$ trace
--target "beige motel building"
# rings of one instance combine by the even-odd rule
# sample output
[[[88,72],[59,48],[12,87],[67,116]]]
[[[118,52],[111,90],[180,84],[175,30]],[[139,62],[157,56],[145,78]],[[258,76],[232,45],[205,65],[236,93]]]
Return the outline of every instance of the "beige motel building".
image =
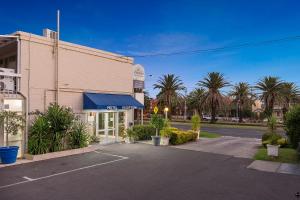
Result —
[[[145,74],[142,66],[135,64],[133,58],[128,57],[59,40],[56,33],[48,29],[45,29],[42,36],[24,32],[18,32],[8,35],[0,35],[0,109],[15,111],[26,115],[26,129],[17,135],[9,135],[9,145],[16,145],[20,146],[19,156],[22,156],[26,149],[28,134],[28,129],[30,122],[34,117],[33,113],[38,110],[44,112],[50,103],[57,103],[60,105],[71,107],[76,115],[89,124],[90,133],[99,137],[102,143],[120,142],[119,130],[133,125],[134,121],[134,113],[141,113],[138,115],[143,116],[142,112],[144,100],[144,95],[143,91]],[[0,136],[0,147],[6,143],[5,131],[1,131]]]

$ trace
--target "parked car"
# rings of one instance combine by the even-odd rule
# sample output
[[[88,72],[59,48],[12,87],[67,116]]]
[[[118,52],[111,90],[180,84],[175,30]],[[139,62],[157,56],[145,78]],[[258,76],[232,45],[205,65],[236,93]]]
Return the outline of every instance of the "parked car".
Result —
[[[202,118],[204,121],[210,121],[212,119],[211,116],[207,115],[203,115]]]

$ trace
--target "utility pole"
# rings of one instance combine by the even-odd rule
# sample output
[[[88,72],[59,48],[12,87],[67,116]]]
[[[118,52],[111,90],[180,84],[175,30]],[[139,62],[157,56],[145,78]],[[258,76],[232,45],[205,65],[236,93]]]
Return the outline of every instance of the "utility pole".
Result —
[[[56,74],[56,86],[55,84],[56,89],[56,93],[55,97],[56,97],[55,99],[57,104],[59,104],[59,47],[60,31],[60,10],[57,10],[57,28],[56,45],[56,59],[55,64],[56,70],[55,68]]]

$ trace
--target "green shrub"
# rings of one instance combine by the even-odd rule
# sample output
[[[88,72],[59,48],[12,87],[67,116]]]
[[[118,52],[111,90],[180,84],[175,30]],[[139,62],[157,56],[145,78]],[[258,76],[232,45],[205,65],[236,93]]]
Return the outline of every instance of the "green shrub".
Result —
[[[269,140],[269,139],[272,135],[272,133],[264,133],[262,136],[262,142],[267,141],[265,140]]]
[[[155,114],[151,116],[150,123],[153,127],[154,126],[157,132],[157,135],[159,131],[163,128],[165,123],[164,124],[164,119],[158,115],[156,114]]]
[[[201,120],[199,116],[200,115],[193,115],[191,119],[192,125],[192,130],[197,131],[201,130],[200,129],[200,124]]]
[[[137,132],[134,131],[133,128],[130,128],[126,130],[126,136],[131,140],[136,141],[134,140],[139,140],[137,133]]]
[[[272,115],[272,116],[268,118],[268,123],[267,124],[268,128],[271,133],[275,133],[277,126],[276,128],[277,124],[277,120],[276,117]]]
[[[262,144],[265,148],[267,145],[267,144],[276,145],[280,145],[279,142],[284,142],[280,139],[286,139],[284,138],[280,135],[275,133],[265,133],[264,135],[263,133],[262,140]]]
[[[281,149],[283,147],[287,147],[288,146],[288,142],[286,138],[281,138],[277,140],[278,145],[280,145]]]
[[[91,143],[99,143],[100,142],[100,138],[98,136],[94,135],[93,135],[89,137]]]
[[[30,132],[28,140],[28,152],[33,155],[48,153],[50,144],[51,143],[49,133],[49,126],[48,122],[44,116],[38,116],[34,121],[32,126],[30,128],[29,132]]]
[[[170,137],[170,144],[175,145],[181,144],[191,141],[196,141],[198,134],[197,132],[193,131],[180,131],[176,130],[178,131],[172,131]]]
[[[89,136],[87,132],[87,129],[86,124],[80,121],[75,121],[73,124],[71,131],[69,135],[69,146],[73,149],[78,148],[82,148],[88,146]]]
[[[160,136],[165,137],[170,137],[172,132],[175,131],[179,130],[178,129],[174,127],[164,127],[160,132]]]
[[[286,118],[285,123],[287,134],[292,147],[296,149],[300,140],[300,106],[295,106],[286,114]]]
[[[150,125],[136,125],[132,127],[132,129],[134,132],[136,139],[137,140],[151,140],[151,136],[154,136],[156,131],[154,126]]]
[[[68,134],[68,130],[70,130],[75,117],[71,109],[64,106],[61,106],[57,104],[50,104],[50,105],[44,115],[49,124],[49,129],[51,141],[50,148],[49,147],[50,152],[53,152],[62,150],[63,148],[64,143],[63,139],[66,138],[67,134]]]

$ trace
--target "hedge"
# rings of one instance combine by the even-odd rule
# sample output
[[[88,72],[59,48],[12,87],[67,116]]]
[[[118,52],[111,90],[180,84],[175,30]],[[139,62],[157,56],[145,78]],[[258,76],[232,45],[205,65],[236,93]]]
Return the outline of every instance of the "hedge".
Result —
[[[135,138],[138,140],[151,140],[151,136],[154,136],[156,133],[156,129],[151,125],[136,125],[132,127],[132,129],[135,135]]]
[[[178,131],[172,131],[170,137],[170,144],[175,145],[177,145],[185,143],[192,141],[196,141],[198,134],[197,132],[193,131],[189,130],[191,131],[180,131],[176,130]]]

